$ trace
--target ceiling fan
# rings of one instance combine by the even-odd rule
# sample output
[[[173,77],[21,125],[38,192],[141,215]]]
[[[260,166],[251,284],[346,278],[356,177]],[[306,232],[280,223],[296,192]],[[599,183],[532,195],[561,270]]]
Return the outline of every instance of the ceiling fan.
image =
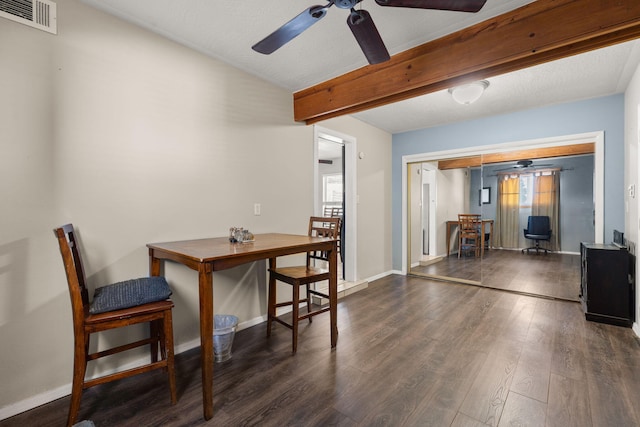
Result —
[[[308,8],[252,47],[252,49],[260,53],[267,54],[272,53],[287,43],[324,17],[330,7],[334,5],[342,9],[350,9],[350,14],[347,19],[347,23],[364,54],[370,64],[375,64],[387,61],[390,57],[386,47],[369,13],[364,9],[355,10],[355,5],[363,0],[328,0],[325,6],[315,5]],[[483,7],[487,0],[374,0],[378,5],[383,6],[470,12],[477,12]]]
[[[514,165],[507,168],[499,169],[495,170],[497,171],[514,170],[512,169],[520,170],[529,169],[533,169],[541,167],[550,167],[554,165],[552,164],[536,164],[534,165],[532,160],[521,160],[517,161]]]

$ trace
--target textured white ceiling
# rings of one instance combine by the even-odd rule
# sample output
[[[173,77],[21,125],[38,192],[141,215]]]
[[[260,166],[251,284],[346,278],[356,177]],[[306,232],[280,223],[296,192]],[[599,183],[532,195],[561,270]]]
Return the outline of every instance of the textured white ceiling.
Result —
[[[203,0],[84,0],[84,2],[260,77],[292,92],[308,87],[366,65],[366,61],[346,23],[348,11],[332,7],[326,17],[271,55],[263,55],[253,51],[250,47],[312,4],[324,4],[324,0],[280,0],[276,2],[265,0],[219,1]],[[491,85],[478,103],[467,106],[455,104],[446,91],[436,93],[355,114],[357,118],[393,133],[467,120],[479,117],[623,92],[640,60],[638,41],[608,48],[505,75],[490,78]],[[488,0],[483,9],[476,14],[457,12],[381,7],[372,0],[365,0],[358,6],[369,11],[391,55],[400,52],[529,3],[534,0]]]
[[[529,109],[541,106],[592,98],[620,93],[624,91],[640,61],[640,42],[634,41],[548,63],[511,73],[489,78],[490,85],[478,101],[470,105],[458,105],[446,90],[358,113],[353,115],[361,120],[393,133],[441,125],[488,116]]]

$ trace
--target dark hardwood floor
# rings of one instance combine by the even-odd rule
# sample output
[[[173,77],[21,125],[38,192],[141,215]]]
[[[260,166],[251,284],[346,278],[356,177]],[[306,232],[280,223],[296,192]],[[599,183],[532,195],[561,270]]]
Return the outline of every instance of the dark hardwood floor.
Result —
[[[459,258],[454,254],[430,265],[415,267],[411,270],[413,274],[454,278],[472,281],[487,287],[572,301],[579,301],[580,283],[580,256],[560,253],[538,254],[534,252],[523,254],[519,251],[491,249],[486,251],[482,258],[471,256],[463,256]]]
[[[337,348],[330,350],[328,316],[316,316],[312,324],[302,323],[297,355],[290,355],[290,331],[276,324],[273,337],[266,339],[264,323],[236,333],[232,360],[215,366],[214,395],[214,418],[206,423],[202,417],[199,349],[177,355],[178,404],[171,407],[166,379],[161,371],[93,388],[84,393],[80,417],[93,420],[96,426],[186,426],[205,425],[228,426],[258,425],[263,426],[513,426],[639,426],[640,418],[640,342],[630,329],[585,321],[579,303],[539,298],[474,286],[391,275],[371,283],[367,289],[339,300],[339,338]],[[0,422],[1,426],[64,426],[69,401],[67,397]]]

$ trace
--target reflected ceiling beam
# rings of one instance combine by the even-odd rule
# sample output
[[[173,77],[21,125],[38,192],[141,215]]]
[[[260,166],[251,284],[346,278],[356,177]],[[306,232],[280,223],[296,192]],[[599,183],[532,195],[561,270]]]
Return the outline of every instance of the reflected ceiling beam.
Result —
[[[588,154],[595,154],[595,143],[585,143],[583,144],[577,144],[561,146],[531,149],[497,153],[492,153],[460,158],[442,160],[438,161],[438,169],[442,170],[472,167],[479,167],[484,164],[500,163],[513,161],[538,159],[555,157],[572,156]]]
[[[438,170],[445,170],[462,168],[473,167],[480,167],[482,164],[482,156],[478,155],[479,156],[475,156],[460,158],[442,160],[438,161]]]
[[[367,66],[294,93],[294,119],[309,124],[330,118],[353,113],[449,88],[462,83],[498,75],[619,43],[640,38],[640,0],[538,0],[520,8],[395,55],[387,62]]]

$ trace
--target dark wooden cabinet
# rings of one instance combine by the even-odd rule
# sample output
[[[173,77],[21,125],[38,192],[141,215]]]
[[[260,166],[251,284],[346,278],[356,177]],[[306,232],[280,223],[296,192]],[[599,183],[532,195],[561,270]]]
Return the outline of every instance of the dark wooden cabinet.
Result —
[[[625,248],[612,245],[581,243],[581,302],[587,320],[628,327],[632,325],[634,316],[634,293],[632,283],[630,279],[630,257],[628,252]]]

